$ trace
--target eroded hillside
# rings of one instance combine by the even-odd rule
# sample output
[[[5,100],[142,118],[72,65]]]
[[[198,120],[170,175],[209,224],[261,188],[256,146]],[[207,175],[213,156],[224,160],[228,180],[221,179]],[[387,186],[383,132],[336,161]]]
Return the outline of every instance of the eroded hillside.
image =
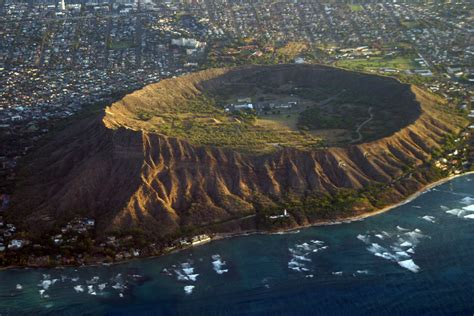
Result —
[[[210,70],[150,85],[128,96],[107,108],[101,116],[82,120],[67,128],[37,152],[27,169],[26,176],[14,196],[10,216],[35,233],[43,232],[78,215],[82,215],[96,219],[99,235],[112,231],[137,227],[156,237],[168,236],[190,227],[205,227],[212,230],[232,232],[250,228],[267,227],[266,214],[279,211],[286,206],[291,216],[283,226],[290,227],[331,219],[337,219],[373,210],[384,205],[397,202],[437,178],[429,169],[415,169],[428,161],[433,150],[439,149],[447,135],[459,132],[466,122],[451,112],[440,100],[417,88],[403,85],[392,79],[359,74],[320,66],[276,66],[278,71],[272,73],[272,67],[250,67],[237,70],[237,75],[226,69]],[[220,88],[224,85],[236,89],[232,82],[245,80],[250,83],[263,80],[273,85],[301,79],[317,84],[336,82],[344,89],[357,89],[362,95],[374,97],[378,103],[386,102],[392,107],[409,102],[410,107],[403,119],[397,118],[398,129],[388,131],[373,141],[339,147],[304,149],[287,146],[263,153],[244,152],[228,146],[200,145],[189,141],[184,133],[181,137],[171,137],[157,130],[162,122],[158,114],[178,112],[187,106],[188,100],[203,94],[214,95],[228,93]],[[334,196],[343,202],[336,211],[320,202],[330,201]],[[139,113],[152,113],[157,114],[140,120]],[[318,77],[314,69],[326,74]],[[373,199],[376,190],[380,203]],[[238,218],[250,218],[250,220],[239,222]],[[374,192],[368,192],[366,188],[373,188]]]

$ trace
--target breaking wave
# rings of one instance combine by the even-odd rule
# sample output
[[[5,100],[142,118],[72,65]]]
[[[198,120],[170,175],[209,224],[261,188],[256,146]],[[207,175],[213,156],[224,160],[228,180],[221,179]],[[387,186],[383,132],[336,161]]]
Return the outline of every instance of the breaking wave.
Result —
[[[375,256],[387,260],[398,263],[400,266],[413,272],[419,272],[420,267],[416,265],[411,257],[411,255],[415,253],[415,248],[423,238],[429,238],[429,236],[424,235],[420,229],[411,230],[400,226],[396,226],[396,230],[400,233],[393,236],[397,239],[392,238],[391,235],[384,231],[374,233],[373,236],[377,237],[382,242],[387,242],[386,246],[374,242],[370,243],[371,235],[369,234],[363,235],[359,234],[356,238],[368,245],[367,250]],[[426,215],[422,218],[431,222],[434,221],[434,217]]]

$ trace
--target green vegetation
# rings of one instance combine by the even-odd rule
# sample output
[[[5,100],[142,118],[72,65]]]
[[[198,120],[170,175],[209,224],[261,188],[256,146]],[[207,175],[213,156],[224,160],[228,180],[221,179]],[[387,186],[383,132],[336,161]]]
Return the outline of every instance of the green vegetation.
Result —
[[[307,134],[301,131],[284,128],[278,125],[271,126],[264,121],[273,119],[282,120],[292,119],[288,115],[276,114],[257,118],[256,112],[252,110],[240,110],[225,112],[223,107],[217,106],[216,99],[210,96],[202,95],[175,106],[168,110],[153,111],[142,109],[136,112],[136,119],[142,122],[146,129],[173,137],[187,138],[192,144],[209,145],[232,148],[242,152],[265,153],[283,147],[295,147],[301,149],[309,149],[321,146],[321,139]]]
[[[400,19],[400,21],[401,25],[408,29],[419,28],[423,27],[423,23],[421,21],[415,20],[410,20]]]
[[[269,217],[275,215],[281,214],[281,210],[285,209],[297,220],[306,219],[312,222],[343,218],[354,215],[357,212],[354,210],[360,206],[364,207],[367,212],[371,207],[366,196],[371,196],[372,189],[362,190],[346,189],[342,188],[333,194],[315,194],[309,195],[301,199],[295,198],[289,195],[279,205],[271,207],[266,207],[258,208],[257,219],[258,228],[265,230],[279,229],[283,228],[287,225],[288,219],[284,218],[274,220]],[[379,190],[374,190],[374,194],[379,192]]]
[[[355,4],[352,4],[350,5],[349,6],[351,11],[356,12],[365,10],[364,9],[362,5]]]
[[[309,45],[303,42],[290,42],[285,45],[284,46],[277,49],[276,48],[276,52],[275,56],[278,60],[280,62],[293,62],[295,58],[301,55],[309,49]]]
[[[378,70],[382,68],[388,68],[400,70],[407,70],[414,69],[418,67],[416,63],[414,62],[414,58],[410,56],[399,56],[395,57],[371,57],[367,59],[365,58],[363,59],[341,60],[336,63],[336,66],[352,70],[369,72],[370,71]]]
[[[296,57],[303,57],[306,62],[310,63],[314,61],[320,61],[320,57],[325,55],[324,51],[316,47],[313,47],[310,43],[301,41],[277,42],[269,41],[263,38],[244,38],[236,39],[231,42],[220,43],[208,49],[208,55],[206,59],[207,64],[203,64],[202,69],[235,66],[239,65],[258,64],[265,65],[289,63],[294,63]]]
[[[153,116],[149,113],[144,111],[139,111],[136,115],[139,120],[146,121],[150,120]]]
[[[247,70],[232,70],[224,75],[220,72],[209,80],[213,88],[204,88],[198,92],[173,90],[172,97],[163,90],[157,89],[156,101],[153,106],[137,102],[133,96],[130,100],[134,113],[134,120],[126,122],[125,125],[172,137],[184,139],[195,145],[205,145],[230,148],[244,153],[263,154],[290,147],[302,150],[312,150],[329,146],[344,146],[348,144],[364,142],[387,136],[399,130],[403,124],[410,123],[419,109],[414,103],[408,88],[386,79],[379,79],[385,83],[380,86],[385,92],[371,93],[376,81],[367,81],[367,86],[355,84],[353,89],[350,82],[340,85],[337,78],[329,76],[326,81],[320,78],[307,80],[313,66],[295,66],[288,78],[282,77],[280,68],[288,69],[284,66],[259,66],[248,75]],[[394,95],[401,96],[392,87],[397,87],[405,101],[395,100]],[[178,86],[190,83],[184,80],[175,82]],[[253,103],[253,108],[245,108],[242,103]],[[146,96],[151,99],[155,98],[155,94],[150,93]],[[111,124],[115,120],[118,116],[110,116]],[[336,70],[337,74],[344,75],[344,71]],[[370,80],[378,80],[374,76]]]
[[[132,41],[134,40],[122,41],[116,41],[108,40],[107,43],[107,48],[113,50],[118,50],[122,49],[133,48],[135,45],[136,44]]]
[[[339,115],[328,115],[323,111],[320,108],[314,107],[308,109],[301,113],[298,122],[298,127],[303,130],[326,129],[341,129],[352,128],[357,124],[353,116],[348,114],[343,116]],[[358,113],[361,111],[357,111],[354,113]]]
[[[405,83],[412,84],[420,86],[431,83],[435,82],[435,80],[433,77],[429,77],[418,75],[417,75],[397,74],[396,76],[400,81]]]
[[[311,194],[303,198],[299,198],[293,197],[289,194],[274,206],[259,206],[257,214],[257,224],[259,229],[266,230],[278,230],[292,227],[292,220],[296,221],[297,225],[302,225],[306,222],[314,223],[319,221],[336,220],[346,218],[377,209],[381,209],[396,202],[397,198],[393,199],[399,194],[395,188],[399,185],[408,185],[409,191],[405,193],[406,196],[415,192],[419,187],[413,186],[413,182],[424,183],[431,183],[446,177],[449,175],[450,170],[441,170],[433,165],[433,159],[421,165],[408,167],[402,176],[391,183],[383,183],[375,182],[359,190],[342,188],[333,194]],[[460,149],[459,145],[452,142],[454,138],[451,135],[447,137],[446,144],[439,150],[444,154],[454,149]],[[275,220],[270,218],[271,215],[280,215],[283,209],[287,209],[292,218],[279,218]]]

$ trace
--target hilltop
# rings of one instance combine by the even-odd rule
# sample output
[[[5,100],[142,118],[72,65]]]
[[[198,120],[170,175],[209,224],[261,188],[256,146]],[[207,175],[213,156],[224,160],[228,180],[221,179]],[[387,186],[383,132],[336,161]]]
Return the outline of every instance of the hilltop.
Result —
[[[341,146],[373,140],[392,134],[415,120],[421,110],[409,88],[391,79],[366,75],[318,66],[280,65],[207,70],[148,86],[127,96],[107,108],[104,122],[107,127],[114,129],[121,127],[183,139],[194,145],[207,145],[235,150],[239,152],[253,154],[274,152],[282,148],[296,148],[302,150],[310,150],[334,145]]]
[[[414,86],[402,84],[395,79],[352,72],[324,66],[296,65],[276,65],[207,70],[149,85],[112,104],[99,114],[79,120],[67,127],[36,152],[24,172],[24,177],[13,197],[9,218],[33,236],[53,233],[63,224],[78,216],[96,219],[95,238],[100,240],[111,234],[132,230],[142,232],[148,239],[166,243],[178,237],[201,232],[236,232],[248,230],[278,230],[331,220],[338,220],[376,210],[399,201],[428,184],[446,176],[431,164],[432,155],[442,153],[447,139],[459,133],[468,123],[447,106],[444,101]],[[285,207],[289,215],[283,218],[277,217]]]

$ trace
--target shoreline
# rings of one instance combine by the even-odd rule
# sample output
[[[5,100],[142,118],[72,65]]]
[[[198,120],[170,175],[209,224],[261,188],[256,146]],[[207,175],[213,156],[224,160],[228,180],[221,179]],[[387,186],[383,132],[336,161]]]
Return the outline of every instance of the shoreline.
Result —
[[[57,265],[49,267],[47,266],[12,266],[0,267],[0,271],[10,270],[37,269],[55,269],[74,268],[95,267],[119,265],[138,260],[149,260],[168,255],[174,254],[186,250],[202,246],[210,243],[214,241],[254,235],[288,234],[307,228],[333,225],[346,224],[353,222],[358,221],[384,213],[398,207],[409,203],[428,191],[433,188],[439,186],[456,178],[474,174],[474,171],[468,171],[456,175],[452,175],[434,182],[426,185],[415,192],[411,194],[401,201],[371,212],[366,212],[359,215],[347,217],[343,218],[312,223],[274,232],[253,230],[234,233],[218,233],[214,234],[210,241],[197,245],[174,250],[157,255],[136,258],[108,263],[100,263],[81,265]]]
[[[362,214],[333,220],[328,220],[299,226],[289,229],[274,232],[258,231],[251,231],[238,233],[220,234],[216,234],[216,237],[211,241],[243,236],[258,234],[281,234],[290,233],[302,229],[313,227],[336,225],[349,223],[362,220],[371,217],[387,212],[398,207],[409,203],[428,191],[429,190],[452,180],[456,178],[469,175],[474,174],[474,171],[468,171],[456,175],[452,175],[429,184],[428,184],[411,194],[401,201],[370,212],[366,212]],[[184,250],[190,248],[185,248]]]

